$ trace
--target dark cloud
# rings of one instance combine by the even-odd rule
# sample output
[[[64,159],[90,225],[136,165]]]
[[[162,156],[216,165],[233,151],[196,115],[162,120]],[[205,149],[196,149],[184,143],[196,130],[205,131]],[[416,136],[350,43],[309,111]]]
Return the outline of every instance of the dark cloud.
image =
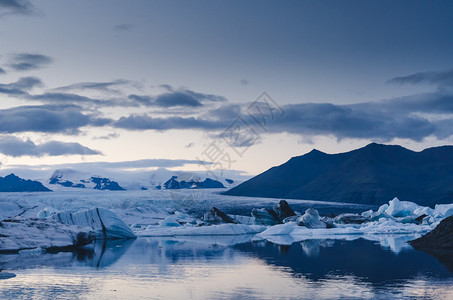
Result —
[[[81,145],[79,143],[67,142],[51,141],[40,144],[36,144],[29,139],[25,140],[12,136],[0,136],[0,153],[6,155],[15,157],[22,156],[42,156],[46,155],[50,156],[73,155],[97,155],[101,153]]]
[[[188,106],[193,107],[202,106],[201,102],[195,96],[188,93],[178,92],[173,92],[171,93],[166,93],[159,95],[155,98],[154,103],[158,106],[163,107],[184,106]]]
[[[0,66],[0,74],[6,74],[6,71],[2,68]]]
[[[11,58],[9,65],[9,67],[17,71],[27,71],[32,70],[39,69],[48,65],[52,63],[53,59],[48,56],[40,54],[26,53],[20,53],[18,54],[14,54]]]
[[[169,85],[159,85],[169,92],[155,96],[143,95],[138,95],[132,94],[128,96],[128,99],[134,101],[139,105],[146,106],[153,106],[166,108],[179,106],[182,107],[199,107],[203,106],[203,102],[224,102],[228,100],[221,96],[209,94],[200,93],[185,89],[181,89],[176,91]]]
[[[404,84],[411,84],[415,85],[425,83],[423,84],[428,84],[437,85],[441,87],[449,87],[453,88],[453,70],[445,70],[447,71],[435,72],[421,72],[405,76],[400,77],[396,77],[388,81],[389,83]]]
[[[41,86],[42,84],[41,80],[39,78],[33,77],[24,77],[15,82],[7,84],[0,84],[0,93],[2,94],[13,95],[26,95],[28,91],[32,90],[34,87]]]
[[[267,115],[265,129],[256,122],[261,116],[252,116],[247,113],[246,106],[228,104],[209,111],[197,117],[175,117],[157,118],[147,115],[133,115],[121,118],[111,125],[115,127],[132,130],[155,130],[188,129],[211,131],[217,134],[211,136],[220,137],[219,132],[226,131],[238,120],[246,122],[242,126],[243,133],[247,134],[247,128],[252,133],[245,138],[240,139],[240,145],[246,144],[248,146],[260,140],[257,136],[265,132],[276,133],[289,133],[304,136],[333,136],[339,139],[349,138],[372,139],[383,141],[388,141],[397,138],[403,138],[420,141],[429,136],[434,136],[438,138],[445,138],[453,135],[453,94],[431,93],[398,98],[390,100],[346,105],[338,105],[330,103],[307,103],[283,105],[284,114],[274,115]]]
[[[114,27],[114,31],[120,32],[123,31],[129,32],[127,31],[132,31],[134,27],[133,25],[126,23],[122,23],[124,24],[119,24],[115,26]]]
[[[103,126],[111,122],[107,119],[99,119],[91,115],[81,113],[81,107],[68,105],[64,106],[41,105],[43,106],[23,106],[0,110],[0,133],[31,132],[39,132],[77,134],[80,127],[91,125],[92,126]]]
[[[1,0],[0,3],[0,16],[6,15],[9,14],[14,14],[31,15],[36,14],[36,11],[33,5],[27,0]]]
[[[185,93],[179,92],[172,92],[170,93],[165,93],[154,97],[143,95],[138,95],[132,94],[128,96],[128,99],[132,100],[140,105],[147,106],[152,106],[163,107],[165,108],[178,106],[193,107],[197,107],[202,106],[202,103],[197,99],[191,95]]]
[[[95,90],[108,92],[112,92],[112,87],[121,86],[131,84],[131,81],[126,80],[122,79],[117,79],[117,80],[105,82],[82,82],[60,87],[55,89],[55,91],[67,91],[76,90],[80,91],[85,90]]]

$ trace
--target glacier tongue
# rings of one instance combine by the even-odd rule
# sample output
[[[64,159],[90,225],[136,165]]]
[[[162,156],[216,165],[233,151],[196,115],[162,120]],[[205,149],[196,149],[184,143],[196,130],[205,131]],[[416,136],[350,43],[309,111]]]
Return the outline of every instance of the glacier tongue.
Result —
[[[73,213],[65,212],[60,212],[51,216],[52,219],[57,220],[65,224],[74,225],[81,227],[87,227],[92,228],[95,232],[97,239],[113,239],[132,238],[136,238],[136,236],[128,226],[114,213],[107,209],[101,208],[94,208]]]

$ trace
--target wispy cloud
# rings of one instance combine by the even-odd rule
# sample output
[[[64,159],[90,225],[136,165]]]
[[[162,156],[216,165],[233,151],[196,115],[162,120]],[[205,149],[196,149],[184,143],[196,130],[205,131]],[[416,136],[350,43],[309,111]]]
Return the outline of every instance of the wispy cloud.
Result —
[[[131,24],[127,23],[123,23],[121,24],[115,25],[113,29],[115,30],[113,31],[120,32],[124,31],[128,32],[133,30],[134,26]]]
[[[34,87],[41,86],[42,84],[41,80],[39,78],[35,77],[24,77],[22,78],[21,78],[15,82],[10,83],[6,84],[0,84],[0,94],[13,95],[26,95],[28,91],[32,90]]]
[[[32,53],[21,53],[12,55],[8,66],[16,71],[27,71],[39,69],[48,65],[52,63],[53,59],[50,57],[45,55]]]
[[[32,5],[30,1],[26,0],[1,0],[0,3],[0,17],[4,15],[13,14],[29,15],[33,15],[36,14],[36,10],[34,6]]]
[[[415,73],[410,75],[398,77],[393,78],[388,81],[388,83],[404,84],[414,84],[412,85],[421,84],[427,84],[436,85],[440,87],[446,87],[453,88],[453,69],[449,70],[437,72],[423,72]]]
[[[118,91],[111,89],[118,86],[124,86],[132,84],[132,82],[128,80],[120,79],[116,79],[118,80],[103,82],[83,82],[71,84],[69,85],[56,88],[55,91],[73,91],[94,90],[108,92],[116,92]]]
[[[14,136],[0,136],[0,153],[5,155],[14,157],[25,156],[34,156],[38,157],[46,155],[49,156],[74,155],[97,155],[101,154],[99,151],[93,150],[78,143],[70,142],[51,141],[39,144],[35,143],[29,139],[23,140]]]

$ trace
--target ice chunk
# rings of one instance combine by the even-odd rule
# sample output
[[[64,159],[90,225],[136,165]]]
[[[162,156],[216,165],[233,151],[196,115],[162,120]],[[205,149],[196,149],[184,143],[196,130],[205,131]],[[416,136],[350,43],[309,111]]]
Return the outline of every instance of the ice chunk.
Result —
[[[162,227],[177,227],[181,226],[172,216],[168,216],[163,220],[159,221],[159,226]]]
[[[167,227],[151,226],[153,225],[148,226],[146,230],[136,230],[135,233],[139,236],[193,236],[216,235],[238,235],[258,233],[263,231],[267,228],[264,226],[253,225],[233,224],[225,224],[206,226],[194,226],[188,225],[177,227]]]
[[[132,231],[115,213],[103,208],[93,208],[91,209],[73,213],[65,212],[61,212],[51,216],[55,220],[57,220],[65,224],[76,225],[82,227],[88,227],[94,230],[97,239],[104,239],[135,238],[136,236]]]
[[[204,215],[202,219],[205,222],[209,224],[213,224],[230,223],[237,223],[237,222],[220,210],[215,207],[214,207],[206,213]]]
[[[416,210],[420,212],[421,212],[423,208],[416,204],[412,202],[405,201],[401,201],[397,198],[396,197],[388,203],[390,204],[389,205],[385,212],[387,214],[394,217],[405,217],[413,215]]]
[[[282,235],[289,235],[293,231],[295,227],[295,223],[287,223],[283,224],[280,224],[273,226],[270,227],[264,231],[259,235],[263,236]]]
[[[39,255],[45,252],[45,250],[40,247],[32,249],[28,249],[20,250],[18,253],[21,255]]]
[[[285,200],[281,200],[277,205],[270,209],[264,209],[266,208],[258,209],[252,209],[252,215],[254,218],[254,223],[264,225],[272,225],[279,224],[283,223],[283,220],[289,217],[295,216],[296,215],[292,208],[288,204]]]
[[[306,210],[304,215],[300,216],[297,220],[299,226],[302,226],[313,229],[324,228],[326,228],[326,224],[320,220],[320,217],[318,211],[312,208],[310,208]]]
[[[453,215],[453,204],[439,204],[441,205],[436,205],[434,211],[432,215],[435,215],[440,216],[444,218],[446,218]]]
[[[345,214],[341,214],[336,217],[335,216],[334,222],[344,224],[361,224],[369,220],[370,217],[366,217],[362,215],[347,213],[343,213]]]
[[[80,228],[72,225],[68,225],[49,219],[28,218],[24,219],[20,218],[2,220],[0,228],[0,250],[5,251],[22,251],[20,254],[33,253],[41,249],[53,249],[67,247],[74,247],[83,246],[89,244],[93,241],[94,233],[88,228]]]
[[[279,224],[282,222],[275,216],[277,215],[269,213],[274,211],[263,208],[259,209],[254,208],[256,209],[252,209],[251,213],[253,218],[254,218],[254,224],[261,225],[274,225]]]
[[[40,218],[47,218],[52,215],[58,212],[55,209],[46,207],[47,208],[45,208],[38,212],[37,217]]]

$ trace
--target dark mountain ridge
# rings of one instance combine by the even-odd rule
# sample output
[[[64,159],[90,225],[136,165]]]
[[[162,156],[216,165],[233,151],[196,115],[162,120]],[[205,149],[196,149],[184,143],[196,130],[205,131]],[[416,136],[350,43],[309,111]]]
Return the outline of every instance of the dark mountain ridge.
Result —
[[[47,192],[52,190],[47,188],[38,181],[26,180],[19,177],[12,173],[4,177],[0,177],[0,192],[30,192],[45,191]]]
[[[348,152],[336,154],[327,154],[317,150],[312,151],[304,155],[291,158],[288,162],[270,169],[231,189],[223,194],[230,195],[315,200],[379,205],[387,202],[396,196],[401,200],[410,201],[424,205],[430,205],[453,202],[453,146],[444,146],[426,149],[420,152],[412,151],[400,146],[372,143],[362,148]]]

